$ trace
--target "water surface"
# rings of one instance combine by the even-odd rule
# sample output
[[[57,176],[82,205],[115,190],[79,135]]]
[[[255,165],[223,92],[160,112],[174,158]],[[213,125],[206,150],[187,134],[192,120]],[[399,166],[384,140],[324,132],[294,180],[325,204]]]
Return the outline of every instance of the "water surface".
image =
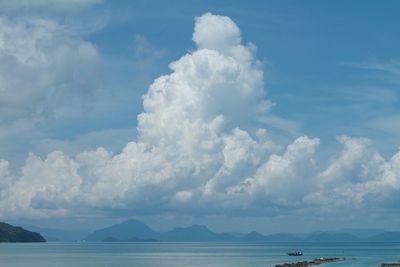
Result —
[[[168,267],[176,266],[197,267],[222,267],[226,266],[241,267],[247,266],[256,267],[260,266],[267,267],[279,263],[323,257],[346,257],[354,259],[350,261],[323,265],[327,267],[332,266],[342,267],[353,266],[361,266],[365,267],[376,266],[383,262],[395,262],[400,260],[400,243],[319,243],[297,242],[241,243],[185,243],[163,242],[131,243],[120,243],[48,243],[14,244],[6,243],[0,244],[0,266],[15,267],[37,266],[44,267],[129,267],[145,267],[149,266]],[[287,257],[285,252],[299,249],[304,252],[304,257]]]

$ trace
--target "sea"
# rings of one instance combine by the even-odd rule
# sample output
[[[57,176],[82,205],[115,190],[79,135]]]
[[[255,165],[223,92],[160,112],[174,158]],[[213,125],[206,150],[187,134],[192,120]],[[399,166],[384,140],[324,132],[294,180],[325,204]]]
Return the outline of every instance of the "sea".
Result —
[[[348,266],[376,267],[383,263],[398,262],[400,258],[400,243],[348,243],[275,242],[263,242],[251,243],[239,242],[231,243],[227,242],[219,243],[209,242],[193,243],[171,242],[132,242],[110,243],[106,242],[98,243],[50,243],[0,243],[0,267],[116,267],[175,267],[179,266],[192,267],[229,267],[266,267],[281,263],[298,261],[324,257],[344,257],[350,259],[343,262],[325,264],[326,267],[333,266],[343,267]],[[299,257],[289,257],[285,253],[296,250],[302,250],[305,256]]]

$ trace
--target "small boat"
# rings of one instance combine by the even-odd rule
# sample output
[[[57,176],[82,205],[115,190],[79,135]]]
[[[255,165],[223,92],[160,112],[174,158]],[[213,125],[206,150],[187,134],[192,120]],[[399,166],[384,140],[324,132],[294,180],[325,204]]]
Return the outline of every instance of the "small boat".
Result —
[[[288,252],[287,255],[290,256],[303,256],[303,252],[301,251],[295,251],[293,252]]]

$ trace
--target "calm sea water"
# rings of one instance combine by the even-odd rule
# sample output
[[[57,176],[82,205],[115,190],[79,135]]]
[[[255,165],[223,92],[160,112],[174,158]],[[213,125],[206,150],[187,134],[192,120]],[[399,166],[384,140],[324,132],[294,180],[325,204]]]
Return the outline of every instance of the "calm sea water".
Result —
[[[153,266],[164,267],[181,266],[192,267],[215,266],[222,267],[226,266],[243,267],[273,266],[278,263],[323,257],[343,257],[354,258],[350,261],[323,265],[340,267],[351,266],[361,266],[365,267],[376,266],[383,262],[397,262],[400,258],[400,243],[277,243],[177,243],[155,242],[153,243],[71,243],[17,244],[0,244],[0,267],[11,267],[34,266],[47,267],[51,266],[64,267],[129,267],[142,267]],[[306,256],[294,258],[286,256],[286,251],[301,249]]]

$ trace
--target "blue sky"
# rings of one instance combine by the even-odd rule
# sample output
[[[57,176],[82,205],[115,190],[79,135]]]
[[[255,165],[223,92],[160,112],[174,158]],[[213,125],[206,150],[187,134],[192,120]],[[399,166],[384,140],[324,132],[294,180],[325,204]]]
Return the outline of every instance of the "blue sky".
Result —
[[[131,128],[135,126],[136,115],[142,111],[141,98],[154,78],[168,71],[168,64],[194,47],[191,37],[194,17],[209,11],[231,17],[241,28],[245,42],[253,42],[257,47],[257,57],[264,62],[267,95],[276,105],[272,112],[293,122],[300,132],[320,137],[329,143],[338,135],[345,134],[370,137],[378,142],[384,136],[385,142],[380,143],[383,154],[393,152],[397,145],[387,144],[387,137],[398,143],[397,129],[382,129],[374,122],[388,116],[394,116],[398,113],[397,102],[397,77],[398,63],[394,57],[399,43],[397,21],[398,4],[388,0],[378,5],[372,1],[355,2],[339,1],[332,3],[317,1],[298,3],[290,1],[268,1],[247,3],[239,1],[230,4],[206,2],[195,2],[157,3],[158,9],[150,9],[148,1],[117,1],[99,5],[89,12],[95,22],[104,27],[84,37],[95,44],[103,58],[104,84],[103,95],[96,96],[99,103],[96,116],[93,122],[85,120],[81,124],[67,125],[65,138],[72,138],[83,133],[112,128]],[[113,103],[104,103],[102,96],[109,100],[110,93],[117,100]],[[56,136],[64,133],[55,132]]]
[[[73,2],[44,0],[33,3],[22,1],[0,1],[0,130],[0,199],[8,208],[0,216],[6,220],[50,225],[69,219],[78,228],[81,221],[96,221],[100,226],[135,216],[158,227],[160,218],[167,222],[164,226],[202,222],[221,230],[227,218],[234,220],[231,231],[244,228],[268,232],[286,231],[294,226],[289,221],[313,221],[300,230],[349,227],[375,227],[396,229],[400,218],[396,216],[400,186],[400,161],[398,157],[400,125],[399,94],[400,74],[398,13],[400,5],[397,1],[238,1],[227,3],[220,1],[111,1],[85,0]],[[152,83],[162,75],[171,75],[180,82]],[[205,70],[189,69],[206,59],[212,63]],[[210,85],[190,84],[197,77],[215,82]],[[232,57],[236,61],[220,70],[216,64]],[[15,198],[31,187],[29,196],[21,202]],[[215,15],[196,22],[195,18],[209,12]],[[161,101],[156,97],[160,90],[166,90]],[[217,51],[219,55],[203,53],[205,49]],[[209,78],[219,74],[224,82]],[[234,74],[237,67],[245,74]],[[362,217],[366,225],[357,224]],[[197,31],[198,39],[191,38]],[[142,103],[144,94],[148,102]]]

